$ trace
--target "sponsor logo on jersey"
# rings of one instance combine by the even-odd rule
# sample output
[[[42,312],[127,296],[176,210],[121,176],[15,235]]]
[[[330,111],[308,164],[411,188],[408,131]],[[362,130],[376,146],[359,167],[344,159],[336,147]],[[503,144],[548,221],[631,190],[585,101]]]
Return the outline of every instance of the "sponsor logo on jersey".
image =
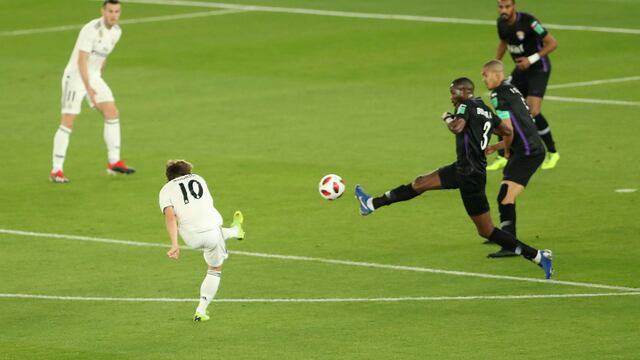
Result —
[[[492,119],[491,114],[490,112],[478,107],[477,110],[477,114],[480,115],[484,116],[485,118]]]
[[[515,45],[508,44],[508,51],[512,54],[522,54],[525,52],[523,44]]]

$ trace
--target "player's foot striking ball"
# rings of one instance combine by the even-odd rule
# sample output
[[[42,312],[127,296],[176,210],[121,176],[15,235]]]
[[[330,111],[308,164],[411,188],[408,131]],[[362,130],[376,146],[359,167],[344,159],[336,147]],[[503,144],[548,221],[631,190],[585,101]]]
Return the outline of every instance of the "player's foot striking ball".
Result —
[[[361,215],[366,215],[376,212],[381,208],[398,202],[410,200],[428,191],[447,189],[459,189],[465,209],[476,226],[479,235],[533,262],[543,268],[547,279],[551,278],[553,270],[550,251],[540,251],[520,241],[513,235],[494,226],[490,214],[489,204],[485,194],[486,174],[486,164],[485,151],[493,131],[505,137],[512,137],[512,132],[508,126],[498,118],[480,98],[473,95],[474,85],[469,78],[460,78],[453,81],[450,87],[451,100],[455,108],[454,114],[445,113],[443,117],[449,130],[456,136],[456,144],[457,162],[416,178],[412,183],[396,187],[377,197],[369,196],[359,184],[355,189]]]

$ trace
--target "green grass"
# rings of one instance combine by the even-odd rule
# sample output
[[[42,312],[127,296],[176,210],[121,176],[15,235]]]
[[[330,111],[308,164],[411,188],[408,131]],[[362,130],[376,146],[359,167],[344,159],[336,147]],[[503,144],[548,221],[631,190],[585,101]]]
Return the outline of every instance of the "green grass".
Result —
[[[218,208],[229,221],[235,208],[244,210],[248,239],[228,244],[231,250],[305,256],[535,278],[542,278],[540,269],[520,259],[489,261],[484,256],[492,249],[481,244],[456,192],[433,192],[362,219],[352,196],[352,186],[359,182],[376,195],[454,160],[454,141],[438,117],[450,107],[447,86],[454,77],[469,75],[484,94],[479,66],[495,54],[496,36],[494,27],[250,12],[205,18],[127,25],[103,75],[113,90],[121,113],[124,158],[139,170],[131,177],[107,177],[101,116],[85,107],[71,138],[65,170],[72,183],[61,186],[48,183],[52,136],[59,122],[60,78],[78,31],[57,32],[0,38],[0,120],[5,173],[0,182],[3,193],[0,228],[169,244],[157,202],[166,159],[185,158],[196,164],[195,172],[207,178]],[[635,359],[640,350],[637,340],[640,315],[638,296],[552,299],[335,303],[214,303],[212,322],[192,324],[193,303],[68,301],[0,298],[0,358],[129,359],[372,359],[515,359]],[[640,288],[638,265],[639,193],[617,194],[615,188],[640,188],[637,107],[567,103],[548,100],[542,108],[553,129],[562,158],[556,170],[538,172],[518,203],[519,234],[525,242],[555,250],[556,279]],[[0,295],[13,293],[73,296],[168,298],[196,298],[205,269],[200,252],[184,251],[179,262],[169,261],[161,247],[136,247],[0,234]],[[610,290],[263,258],[232,254],[226,265],[218,299],[292,298],[353,298],[600,293]],[[554,30],[560,46],[553,56],[552,84],[632,76],[637,75],[638,35]],[[352,11],[488,19],[496,18],[493,2],[379,1],[241,0],[237,3]],[[518,1],[520,7],[537,15],[545,23],[636,28],[637,1]],[[0,31],[80,24],[98,16],[98,3],[90,1],[29,1],[0,2]],[[638,82],[549,90],[553,96],[639,101]],[[338,173],[347,181],[347,194],[337,202],[326,202],[317,195],[317,181],[327,173]],[[200,8],[125,4],[123,19],[204,11]],[[487,192],[493,208],[501,174],[489,173]]]

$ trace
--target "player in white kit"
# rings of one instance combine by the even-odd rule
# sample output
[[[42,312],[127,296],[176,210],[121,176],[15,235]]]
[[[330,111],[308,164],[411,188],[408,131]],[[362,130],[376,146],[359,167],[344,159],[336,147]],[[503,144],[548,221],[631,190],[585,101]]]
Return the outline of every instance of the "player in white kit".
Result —
[[[101,112],[104,118],[104,139],[107,146],[108,156],[107,173],[112,174],[134,174],[135,169],[128,167],[120,157],[120,127],[118,110],[115,105],[114,98],[110,88],[102,78],[102,72],[108,55],[112,52],[122,33],[118,23],[121,11],[119,0],[105,0],[101,9],[102,17],[91,21],[82,28],[76,42],[62,79],[62,116],[61,123],[54,136],[53,155],[53,163],[50,180],[56,183],[65,183],[69,181],[64,175],[63,166],[74,122],[81,109],[82,102],[85,97],[90,105]]]
[[[233,220],[230,228],[223,227],[223,218],[214,206],[213,199],[209,191],[205,180],[200,176],[192,173],[192,165],[184,160],[169,160],[166,166],[166,176],[168,181],[161,190],[159,196],[159,205],[165,217],[165,223],[172,245],[167,254],[170,258],[178,259],[180,251],[178,240],[178,232],[188,247],[204,250],[204,258],[208,266],[208,272],[201,285],[200,292],[200,301],[193,318],[194,321],[206,321],[210,318],[207,311],[208,306],[215,296],[221,279],[221,271],[224,260],[228,257],[225,240],[233,238],[240,240],[244,239],[244,232],[242,228],[243,216],[239,210],[234,213]]]

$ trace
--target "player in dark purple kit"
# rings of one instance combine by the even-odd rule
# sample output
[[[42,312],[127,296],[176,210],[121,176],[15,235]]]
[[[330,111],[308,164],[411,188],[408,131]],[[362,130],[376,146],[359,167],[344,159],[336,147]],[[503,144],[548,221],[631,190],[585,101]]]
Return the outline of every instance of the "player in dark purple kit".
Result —
[[[504,66],[500,60],[493,60],[484,64],[482,74],[484,83],[491,92],[491,102],[499,118],[513,131],[513,135],[504,137],[502,142],[489,146],[485,151],[486,154],[502,149],[508,162],[504,170],[498,197],[498,204],[502,229],[516,236],[516,198],[522,193],[532,177],[545,158],[545,149],[536,127],[535,122],[521,93],[511,84],[505,81]],[[515,253],[503,248],[499,251],[488,255],[492,258],[511,256],[517,256]]]
[[[380,208],[397,202],[410,200],[427,191],[447,189],[459,189],[463,204],[469,216],[476,226],[479,235],[539,265],[544,270],[546,279],[551,278],[553,271],[551,250],[538,250],[518,240],[514,235],[495,227],[491,218],[489,204],[485,193],[486,181],[486,163],[485,150],[488,146],[493,131],[508,137],[513,134],[504,122],[500,120],[480,98],[474,96],[474,84],[469,78],[457,78],[450,86],[451,100],[455,108],[455,114],[446,113],[443,117],[450,131],[455,134],[457,159],[454,163],[417,178],[410,184],[402,185],[374,198],[368,195],[359,184],[355,189],[356,197],[360,204],[360,214],[369,215]]]
[[[501,60],[508,50],[516,66],[511,75],[511,82],[523,95],[526,99],[532,115],[535,119],[536,127],[548,150],[547,157],[542,165],[541,169],[551,169],[555,167],[560,158],[554,142],[548,122],[541,112],[541,106],[551,72],[551,63],[548,55],[557,48],[557,42],[534,16],[523,12],[516,11],[516,0],[498,0],[498,7],[500,15],[497,21],[497,27],[500,40],[497,48],[496,59]],[[488,166],[487,170],[498,170],[506,165],[506,159],[498,157],[495,162]]]

